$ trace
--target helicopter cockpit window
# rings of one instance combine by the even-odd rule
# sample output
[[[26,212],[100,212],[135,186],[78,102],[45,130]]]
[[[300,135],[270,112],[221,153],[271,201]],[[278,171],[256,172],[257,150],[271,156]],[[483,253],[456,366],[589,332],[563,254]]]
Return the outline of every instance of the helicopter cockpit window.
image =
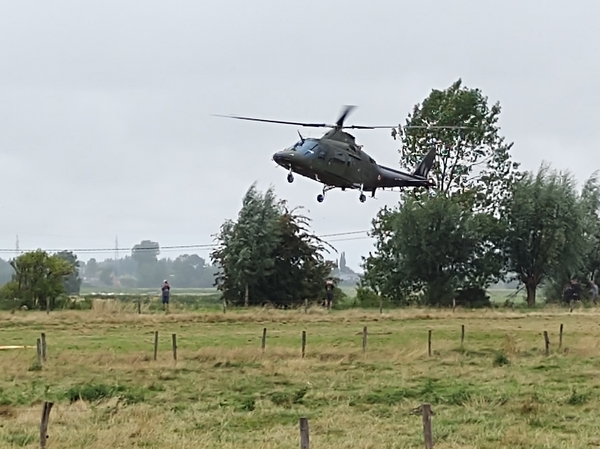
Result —
[[[302,154],[307,154],[312,153],[314,148],[316,147],[318,142],[316,140],[310,139],[303,139],[305,140],[298,141],[294,146],[290,148],[291,150],[300,152]]]

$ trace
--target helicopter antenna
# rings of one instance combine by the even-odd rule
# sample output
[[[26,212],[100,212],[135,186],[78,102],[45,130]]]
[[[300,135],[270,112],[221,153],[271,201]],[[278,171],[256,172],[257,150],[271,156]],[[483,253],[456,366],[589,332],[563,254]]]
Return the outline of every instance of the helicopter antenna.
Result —
[[[304,139],[299,130],[297,131],[302,143],[304,143]]]

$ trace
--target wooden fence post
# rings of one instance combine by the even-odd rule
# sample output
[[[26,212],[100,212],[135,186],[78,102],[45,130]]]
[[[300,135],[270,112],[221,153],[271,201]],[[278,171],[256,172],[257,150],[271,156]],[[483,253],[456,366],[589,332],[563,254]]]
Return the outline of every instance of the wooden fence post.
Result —
[[[263,328],[262,339],[262,350],[264,353],[266,345],[266,340],[267,328]]]
[[[306,418],[300,418],[299,420],[300,434],[300,449],[309,449],[310,445],[309,438],[309,430],[308,419]]]
[[[177,359],[177,350],[176,335],[174,332],[172,335],[172,341],[173,357],[176,362]]]
[[[157,359],[158,345],[158,331],[155,331],[154,334],[154,361],[158,360]]]
[[[51,402],[44,402],[43,410],[42,415],[40,427],[40,448],[45,449],[48,436],[47,433],[49,418],[50,413],[53,403]]]
[[[455,312],[456,306],[456,300],[457,299],[453,298],[452,305],[452,311]]]
[[[222,304],[223,313],[226,314],[227,305],[226,307],[226,301],[225,297],[223,297]]]
[[[465,335],[465,324],[461,325],[461,347],[463,346]]]
[[[42,355],[41,340],[38,338],[36,342],[37,346],[37,360],[39,365],[43,364],[42,363]]]
[[[304,305],[304,309],[306,315],[308,312],[308,298],[305,298]]]
[[[379,301],[379,311],[381,315],[383,312],[383,298],[384,297],[380,296]]]
[[[137,305],[138,313],[139,314],[141,314],[141,297],[138,297]]]
[[[364,326],[363,329],[362,342],[363,352],[366,352],[367,340],[367,326]]]
[[[46,362],[47,357],[46,342],[46,337],[45,333],[41,333],[41,343],[42,357],[42,361],[45,362]]]
[[[422,405],[423,423],[423,429],[424,433],[425,445],[426,449],[433,449],[434,445],[433,444],[433,440],[431,420],[431,408],[430,404],[426,403]]]
[[[549,354],[549,349],[550,343],[547,331],[544,331],[543,334],[544,334],[545,344],[545,350],[547,357]]]
[[[306,338],[306,331],[302,331],[302,358],[306,357],[305,356]]]
[[[429,330],[428,333],[428,355],[431,356],[432,354],[431,346],[432,344],[432,330]]]
[[[559,348],[563,347],[562,346],[563,334],[563,325],[561,322],[560,326],[559,341]]]

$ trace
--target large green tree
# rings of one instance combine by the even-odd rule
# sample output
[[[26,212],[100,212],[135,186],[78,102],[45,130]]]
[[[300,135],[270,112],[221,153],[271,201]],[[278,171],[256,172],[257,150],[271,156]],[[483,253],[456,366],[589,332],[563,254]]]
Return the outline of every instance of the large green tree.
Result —
[[[585,250],[584,208],[578,194],[575,181],[571,175],[550,170],[549,165],[543,164],[536,174],[527,171],[520,180],[513,185],[511,198],[504,217],[507,228],[505,248],[508,259],[508,268],[525,287],[527,294],[527,305],[535,306],[537,289],[541,282],[568,278],[570,273],[576,274],[580,267],[581,257]]]
[[[211,254],[212,260],[218,262],[221,267],[220,273],[217,277],[217,285],[226,295],[230,301],[236,303],[236,298],[243,296],[245,305],[247,306],[260,300],[258,288],[260,280],[270,276],[274,269],[274,260],[272,256],[279,243],[280,236],[277,231],[279,217],[282,212],[282,206],[276,199],[273,189],[269,189],[262,195],[253,184],[244,196],[237,222],[230,220],[225,221],[221,227],[218,237],[220,248]],[[256,298],[250,298],[253,293],[257,294]]]
[[[587,295],[585,286],[591,287],[590,282],[594,279],[597,283],[600,272],[600,186],[597,173],[593,173],[591,177],[584,182],[579,199],[582,216],[582,229],[583,245],[581,249],[577,251],[577,256],[573,259],[566,259],[560,258],[556,266],[548,276],[547,280],[543,283],[546,300],[552,302],[564,300],[564,286],[573,278],[577,278],[583,287],[583,298]]]
[[[3,292],[8,292],[21,300],[23,304],[30,308],[46,309],[48,311],[53,309],[57,298],[61,295],[66,293],[64,281],[75,272],[76,266],[58,255],[50,255],[42,250],[27,252],[10,261],[15,273],[12,280],[3,287]]]
[[[271,187],[262,195],[253,184],[244,197],[237,221],[228,220],[223,224],[217,237],[219,245],[211,254],[211,260],[220,267],[216,277],[216,284],[228,302],[235,305],[252,305],[263,304],[292,305],[300,302],[307,298],[317,298],[323,288],[325,277],[330,274],[334,264],[324,260],[320,253],[324,248],[322,242],[308,230],[309,219],[293,211],[287,209],[284,201],[278,201]]]
[[[480,89],[465,87],[460,79],[444,90],[434,89],[423,102],[414,106],[412,113],[409,113],[404,126],[400,126],[392,131],[392,136],[402,142],[400,164],[404,166],[416,166],[432,147],[436,148],[436,161],[430,174],[436,180],[436,188],[428,192],[433,195],[458,196],[477,211],[491,212],[498,215],[507,196],[511,185],[518,173],[519,164],[511,160],[510,153],[513,143],[505,143],[505,138],[501,136],[498,124],[501,108],[499,102],[490,106],[487,98]]]
[[[482,293],[492,280],[496,280],[504,262],[500,254],[486,250],[482,242],[490,240],[495,247],[502,234],[499,229],[494,233],[495,225],[487,214],[475,214],[462,208],[460,203],[454,199],[441,195],[434,198],[423,194],[422,198],[408,198],[400,210],[383,209],[376,218],[372,234],[376,239],[376,255],[371,254],[365,260],[365,274],[362,282],[393,302],[403,304],[415,301],[431,305],[450,305],[453,299],[470,304],[485,301],[485,297]]]
[[[436,150],[436,161],[431,172],[436,181],[436,187],[425,191],[421,189],[405,190],[401,195],[402,206],[392,209],[385,209],[374,219],[372,235],[376,238],[376,251],[364,260],[365,283],[397,302],[404,302],[408,296],[420,291],[426,294],[424,300],[431,304],[446,304],[453,298],[472,303],[481,300],[488,285],[501,277],[504,262],[501,248],[503,224],[500,219],[510,196],[510,187],[518,175],[518,164],[510,160],[511,147],[500,134],[498,124],[501,109],[498,103],[491,106],[480,90],[464,87],[460,79],[445,90],[435,90],[409,114],[405,124],[392,131],[393,138],[402,140],[401,166],[415,166],[433,146]]]

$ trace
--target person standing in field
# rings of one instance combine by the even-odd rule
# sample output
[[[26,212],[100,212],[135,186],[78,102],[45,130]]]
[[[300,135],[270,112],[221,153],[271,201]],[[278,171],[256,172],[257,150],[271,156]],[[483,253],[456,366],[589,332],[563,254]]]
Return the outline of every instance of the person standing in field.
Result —
[[[589,281],[591,286],[590,291],[591,299],[594,304],[597,304],[597,300],[599,292],[599,288],[598,286],[593,279]]]
[[[332,305],[334,293],[334,284],[332,279],[327,279],[325,287],[326,291],[326,308],[330,309]]]
[[[162,299],[163,309],[168,313],[169,306],[170,290],[170,286],[167,280],[164,280],[164,281],[161,288],[162,292]]]

